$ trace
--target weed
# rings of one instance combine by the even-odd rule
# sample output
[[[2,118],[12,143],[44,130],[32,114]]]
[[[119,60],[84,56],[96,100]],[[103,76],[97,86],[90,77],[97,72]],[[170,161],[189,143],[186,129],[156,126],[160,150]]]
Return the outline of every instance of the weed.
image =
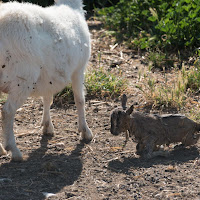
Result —
[[[87,93],[86,95],[88,99],[95,98],[101,98],[105,97],[114,98],[119,96],[127,89],[128,85],[127,80],[125,80],[122,76],[121,71],[119,71],[118,75],[113,74],[103,69],[103,67],[101,67],[97,70],[93,70],[88,72],[85,77],[85,85]],[[69,86],[65,87],[62,91],[55,96],[54,101],[55,103],[60,105],[60,106],[64,105],[64,101],[70,102],[74,102],[74,100],[72,88],[70,84]]]
[[[143,92],[147,99],[149,99],[156,106],[163,106],[168,107],[170,106],[180,108],[186,103],[187,95],[187,88],[188,80],[186,74],[185,68],[183,66],[183,69],[178,71],[174,71],[174,74],[176,74],[175,78],[172,80],[168,80],[167,74],[164,70],[161,77],[160,76],[160,80],[155,80],[152,73],[150,72],[144,74],[143,77],[142,83],[138,86],[136,87],[138,88]]]

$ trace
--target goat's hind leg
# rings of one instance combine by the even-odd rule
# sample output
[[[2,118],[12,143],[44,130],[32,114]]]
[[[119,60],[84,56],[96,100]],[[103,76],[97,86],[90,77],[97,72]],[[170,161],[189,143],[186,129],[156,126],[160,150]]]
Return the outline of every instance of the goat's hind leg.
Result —
[[[41,125],[43,126],[43,134],[53,136],[54,134],[54,128],[51,120],[50,113],[50,107],[53,101],[53,96],[47,97],[45,97],[47,96],[43,97],[43,104],[44,108],[43,112],[43,116]]]
[[[148,137],[140,144],[143,144],[139,146],[141,146],[140,149],[141,153],[142,152],[142,157],[144,157],[146,159],[151,159],[153,156],[153,150],[155,146],[155,138],[153,137]],[[142,151],[141,151],[141,147],[142,147],[143,151]]]
[[[156,139],[154,137],[150,137],[146,139],[145,144],[145,148],[144,155],[143,153],[144,158],[149,159],[159,156],[165,157],[169,156],[169,152],[167,151],[161,150],[157,150],[155,143]],[[156,148],[156,152],[155,150]]]
[[[146,147],[144,145],[140,140],[136,146],[136,154],[138,155],[142,155],[143,153],[144,148]]]
[[[78,123],[79,129],[78,129],[82,134],[82,139],[86,141],[87,142],[91,141],[93,136],[91,131],[88,126],[85,117],[85,101],[83,88],[84,88],[83,82],[84,84],[84,77],[82,72],[82,74],[75,72],[72,77],[72,86],[74,95],[75,103],[77,108],[78,114]]]

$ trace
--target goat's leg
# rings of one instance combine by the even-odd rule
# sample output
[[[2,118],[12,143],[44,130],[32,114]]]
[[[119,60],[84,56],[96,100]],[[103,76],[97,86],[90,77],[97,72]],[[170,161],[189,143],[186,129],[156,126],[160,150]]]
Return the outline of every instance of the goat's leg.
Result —
[[[42,121],[41,125],[43,126],[43,134],[48,135],[52,135],[53,137],[54,133],[54,128],[51,120],[50,113],[50,107],[53,101],[53,96],[48,97],[44,96],[46,97],[43,97],[43,114]]]
[[[143,142],[144,146],[143,157],[149,159],[153,157],[153,150],[155,146],[155,139],[153,137],[149,137],[144,141]]]
[[[0,144],[0,156],[5,155],[6,155],[6,151],[3,147],[1,143]]]
[[[144,151],[145,147],[145,145],[141,142],[143,141],[139,141],[137,145],[136,146],[136,154],[138,155],[142,155]]]
[[[14,117],[17,109],[21,106],[28,96],[23,93],[20,94],[20,98],[16,94],[18,94],[20,93],[15,93],[15,94],[11,94],[9,95],[7,100],[2,109],[2,126],[3,138],[4,146],[6,150],[10,150],[12,154],[12,159],[16,161],[20,161],[23,159],[20,150],[17,148],[14,135],[13,129]]]
[[[83,82],[84,84],[84,77],[82,72],[82,74],[75,72],[72,77],[72,86],[74,95],[75,103],[77,108],[78,114],[78,127],[79,125],[78,131],[82,133],[81,135],[82,139],[86,140],[87,141],[91,141],[92,139],[92,133],[87,124],[85,117],[85,101],[83,88],[84,88]]]
[[[153,137],[149,138],[145,141],[145,150],[143,156],[148,159],[153,158],[159,156],[165,157],[169,156],[169,152],[167,151],[162,150],[158,150],[154,151],[155,147],[156,147],[155,143],[156,139]]]

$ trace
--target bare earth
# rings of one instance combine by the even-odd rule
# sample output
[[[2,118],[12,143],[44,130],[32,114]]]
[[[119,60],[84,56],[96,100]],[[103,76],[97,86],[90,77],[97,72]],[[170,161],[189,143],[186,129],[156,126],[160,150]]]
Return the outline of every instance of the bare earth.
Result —
[[[55,128],[55,136],[51,137],[43,136],[41,132],[40,123],[42,116],[42,103],[40,99],[36,99],[29,98],[25,104],[17,112],[15,123],[16,140],[17,144],[24,156],[24,161],[19,163],[10,161],[10,155],[0,157],[0,200],[51,200],[78,199],[83,200],[144,199],[187,199],[200,200],[200,141],[193,147],[182,149],[173,149],[174,145],[170,146],[170,156],[166,158],[160,157],[148,160],[141,159],[134,153],[136,144],[130,140],[124,149],[123,146],[125,139],[124,135],[116,137],[111,135],[109,130],[110,126],[109,116],[112,109],[116,106],[121,105],[119,101],[106,99],[100,100],[99,99],[87,100],[86,105],[87,121],[94,134],[94,140],[89,144],[84,144],[80,142],[80,137],[77,131],[77,115],[75,106],[73,104],[66,108],[58,108],[54,105],[51,110],[52,118]],[[146,103],[143,94],[134,86],[138,81],[138,71],[144,68],[139,57],[136,52],[132,52],[121,45],[117,45],[111,37],[105,36],[105,31],[94,21],[89,22],[92,36],[93,52],[89,65],[89,69],[103,66],[117,74],[121,71],[123,75],[128,79],[130,84],[128,98],[129,105],[134,102],[143,105]],[[144,111],[142,105],[140,111]],[[98,58],[101,53],[101,59]]]

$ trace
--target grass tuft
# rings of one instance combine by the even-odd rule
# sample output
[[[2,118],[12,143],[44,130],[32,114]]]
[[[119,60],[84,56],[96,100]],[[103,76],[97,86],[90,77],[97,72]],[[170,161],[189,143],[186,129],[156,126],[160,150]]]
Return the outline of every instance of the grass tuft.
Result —
[[[127,88],[128,84],[126,79],[122,77],[121,70],[118,75],[116,75],[108,71],[107,71],[101,67],[100,68],[99,70],[93,70],[87,73],[86,76],[85,86],[87,91],[87,97],[101,97],[99,98],[106,97],[112,98],[119,97]]]
[[[128,85],[128,83],[126,79],[122,77],[122,75],[121,71],[116,75],[108,71],[107,71],[102,67],[101,66],[98,70],[94,70],[90,71],[86,74],[85,79],[86,96],[88,99],[97,98],[106,98],[104,97],[113,98],[111,99],[116,98],[120,96],[127,89]],[[71,85],[65,87],[62,91],[57,94],[54,99],[54,103],[58,106],[63,106],[66,102],[70,103],[74,103],[74,100],[73,93]]]
[[[154,78],[152,71],[144,72],[143,77],[140,73],[139,75],[142,83],[137,86],[144,94],[148,100],[152,101],[152,104],[157,107],[163,106],[166,107],[175,107],[180,109],[183,105],[185,105],[187,99],[188,93],[191,90],[187,87],[188,85],[188,77],[184,67],[183,66],[182,70],[174,71],[173,73],[175,74],[175,78],[171,79],[168,78],[168,74],[164,71],[161,76],[158,80]]]

